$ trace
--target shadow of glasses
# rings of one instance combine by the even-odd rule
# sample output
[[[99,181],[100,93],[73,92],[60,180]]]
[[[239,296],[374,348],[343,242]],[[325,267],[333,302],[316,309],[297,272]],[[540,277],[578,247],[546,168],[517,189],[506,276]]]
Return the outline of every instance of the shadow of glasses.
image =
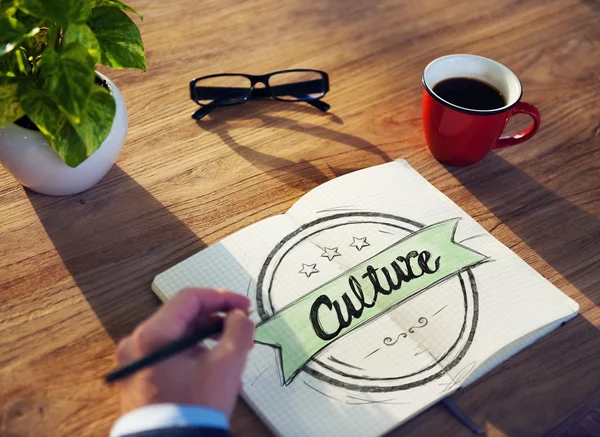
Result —
[[[305,159],[293,160],[268,154],[242,144],[232,134],[235,130],[250,126],[254,129],[265,128],[303,133],[310,136],[344,145],[376,156],[379,161],[373,164],[392,161],[391,157],[374,145],[359,137],[337,131],[321,125],[309,124],[304,121],[306,115],[318,117],[342,126],[344,122],[332,112],[322,113],[303,103],[288,103],[271,100],[263,101],[249,101],[242,105],[221,108],[217,108],[206,118],[196,122],[201,129],[216,135],[235,152],[253,165],[294,189],[306,191],[329,180],[329,177],[311,162]],[[357,169],[349,169],[339,168],[328,164],[329,168],[336,177]],[[260,124],[256,125],[257,119]]]

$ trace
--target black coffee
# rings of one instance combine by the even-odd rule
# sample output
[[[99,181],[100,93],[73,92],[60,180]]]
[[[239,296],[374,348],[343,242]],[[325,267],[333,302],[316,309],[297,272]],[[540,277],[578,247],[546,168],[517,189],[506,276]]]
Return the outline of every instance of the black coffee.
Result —
[[[440,82],[433,87],[433,92],[446,101],[458,106],[469,109],[480,110],[489,110],[501,108],[506,105],[505,99],[501,92],[491,85],[479,80],[471,78],[450,78]]]

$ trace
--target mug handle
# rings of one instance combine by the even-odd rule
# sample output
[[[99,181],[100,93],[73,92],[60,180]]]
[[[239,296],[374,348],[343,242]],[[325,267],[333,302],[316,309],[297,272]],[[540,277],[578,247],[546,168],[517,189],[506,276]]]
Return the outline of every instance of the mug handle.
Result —
[[[540,126],[541,120],[540,112],[535,106],[525,102],[519,102],[511,111],[510,117],[517,114],[527,114],[533,119],[533,123],[526,129],[517,133],[500,137],[492,149],[504,148],[505,147],[514,146],[525,142],[532,138],[537,132]]]

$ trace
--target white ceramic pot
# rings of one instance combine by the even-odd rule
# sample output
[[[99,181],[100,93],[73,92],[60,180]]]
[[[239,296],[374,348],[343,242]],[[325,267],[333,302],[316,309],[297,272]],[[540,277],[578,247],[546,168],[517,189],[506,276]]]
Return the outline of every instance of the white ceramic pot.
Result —
[[[79,193],[92,187],[104,177],[116,160],[121,150],[125,140],[128,124],[126,107],[122,95],[116,86],[104,75],[97,73],[100,78],[106,80],[116,103],[115,117],[109,134],[97,150],[77,167],[73,168],[66,165],[50,147],[45,138],[39,131],[29,130],[13,124],[0,128],[0,164],[7,170],[24,186],[39,193],[50,195],[67,195]]]

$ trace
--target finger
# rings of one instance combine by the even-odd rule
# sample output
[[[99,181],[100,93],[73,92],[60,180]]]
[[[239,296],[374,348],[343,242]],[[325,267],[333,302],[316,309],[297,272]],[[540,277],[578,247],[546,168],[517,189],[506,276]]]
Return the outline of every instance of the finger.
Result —
[[[189,358],[197,358],[204,355],[208,350],[206,347],[201,344],[199,344],[193,347],[192,347],[185,352]]]
[[[218,323],[224,323],[224,317],[218,314],[208,314],[210,315],[201,314],[192,324],[193,328],[191,328],[195,331],[203,330],[215,325]],[[216,341],[220,338],[222,333],[218,331],[218,333],[209,337],[210,340]]]
[[[232,309],[239,309],[245,311],[249,308],[250,302],[245,296],[222,290],[208,289],[185,289],[178,293],[173,299],[169,301],[147,320],[140,325],[134,333],[133,338],[136,346],[141,353],[146,353],[179,338],[193,329],[199,315],[204,314],[209,314],[220,311],[228,311]]]
[[[253,345],[254,327],[254,323],[247,317],[245,313],[239,310],[233,310],[226,317],[223,333],[219,342],[215,349],[215,353],[218,357],[226,359],[234,366],[235,371],[241,373],[245,364],[247,355]]]
[[[175,296],[172,300],[168,302],[153,316],[148,321],[167,322],[172,330],[177,331],[177,335],[183,334],[201,315],[210,314],[217,312],[225,312],[237,308],[245,311],[249,308],[250,302],[245,296],[227,291],[214,289],[184,289]]]
[[[218,323],[224,322],[223,316],[215,313],[210,314],[206,314],[202,313],[189,325],[195,330],[202,330],[210,327]]]
[[[116,350],[116,360],[119,365],[123,365],[133,360],[134,354],[132,348],[132,340],[131,335],[122,339],[118,344]]]

